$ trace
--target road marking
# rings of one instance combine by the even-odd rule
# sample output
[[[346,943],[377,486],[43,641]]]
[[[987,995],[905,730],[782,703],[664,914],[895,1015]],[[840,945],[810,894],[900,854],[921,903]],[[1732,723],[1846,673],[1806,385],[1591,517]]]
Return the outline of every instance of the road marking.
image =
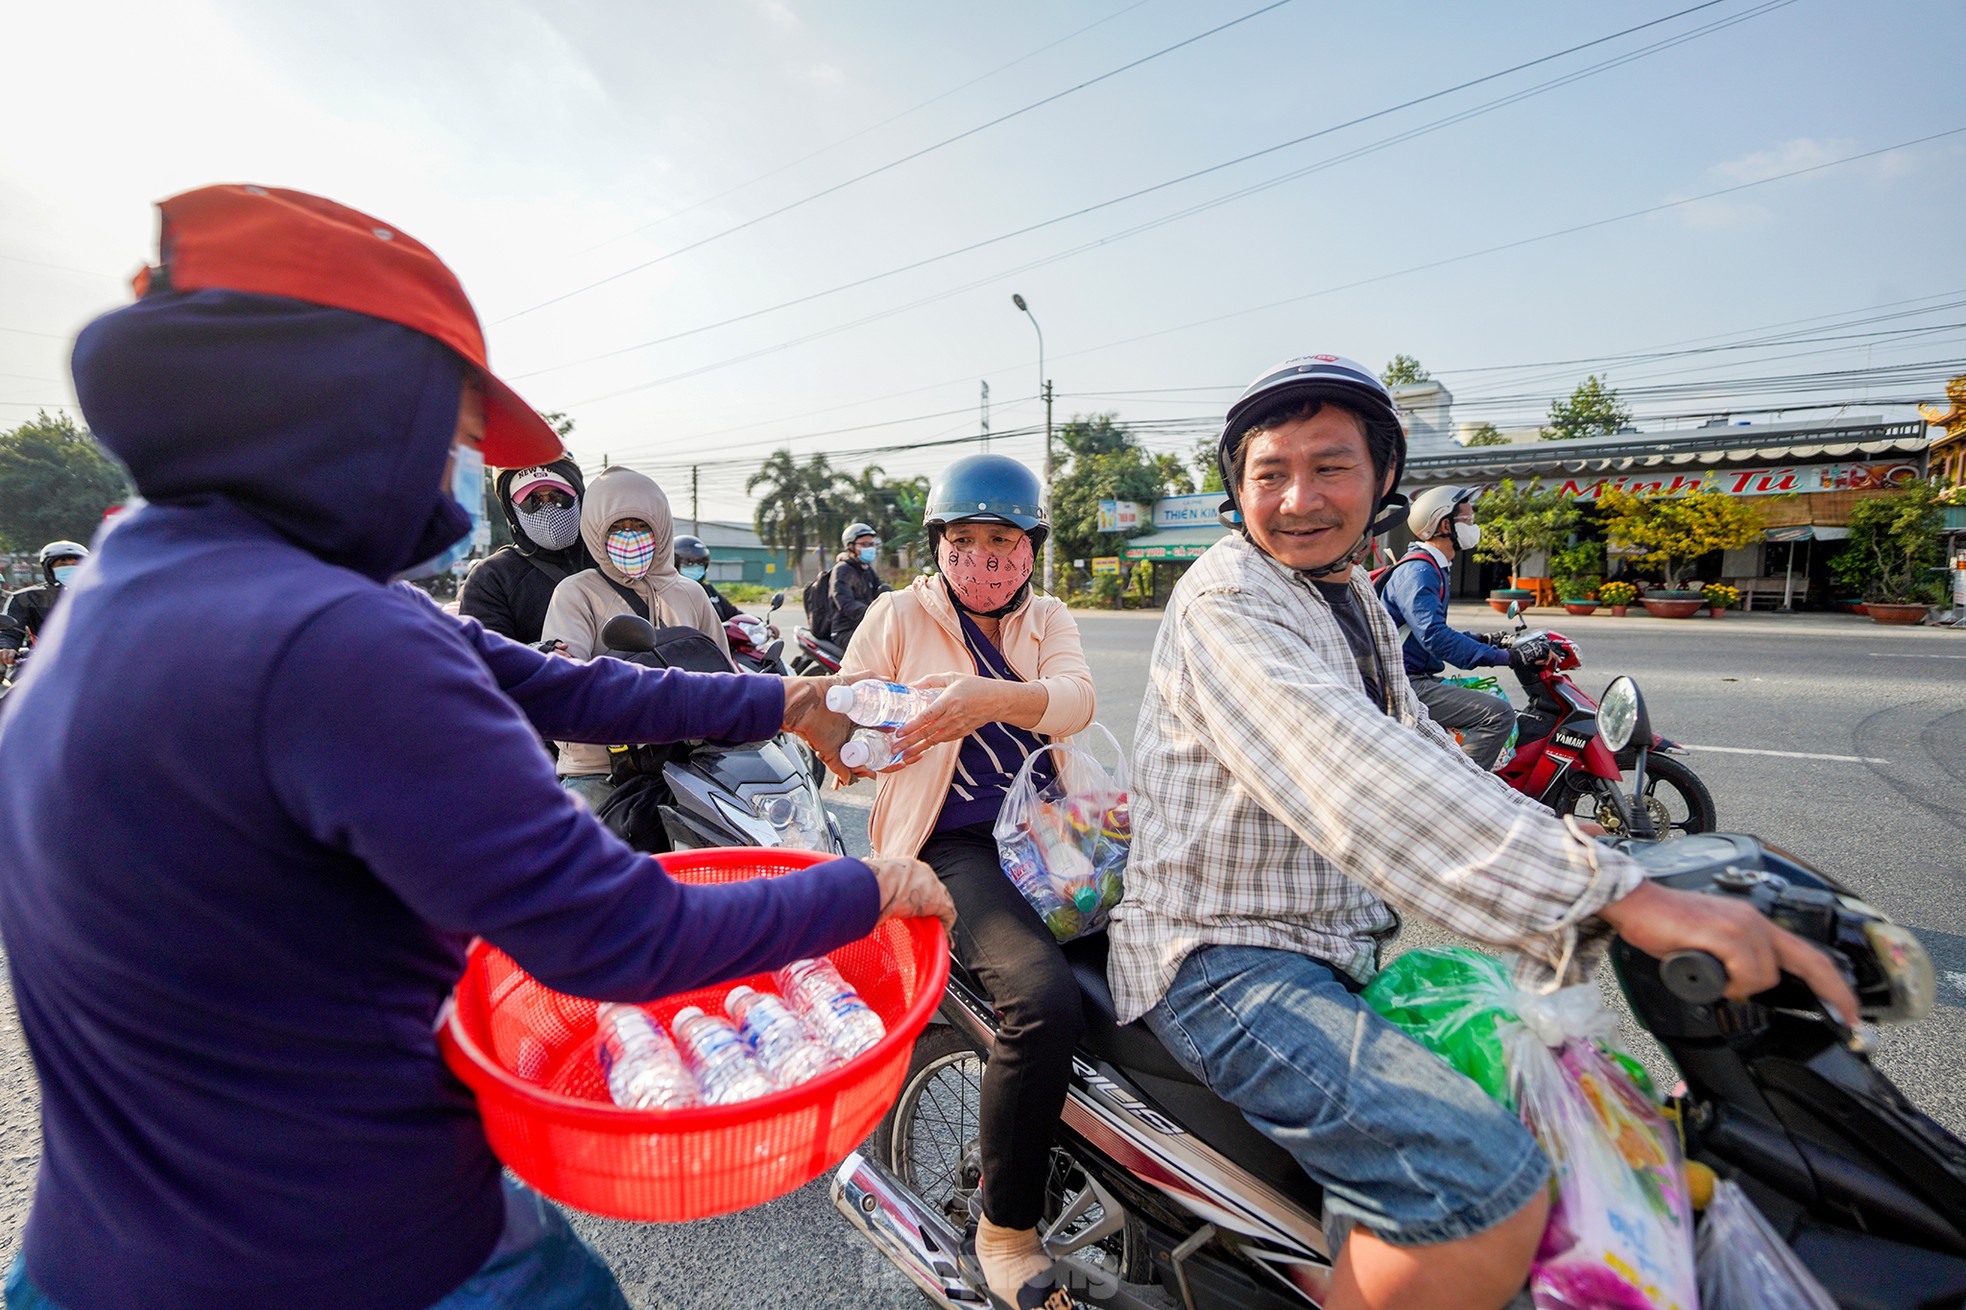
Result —
[[[1954,990],[1959,992],[1962,996],[1966,996],[1966,972],[1950,970],[1945,970],[1942,975],[1945,982]]]
[[[1690,750],[1787,758],[1842,762],[1877,764],[1890,764],[1888,759],[1847,755],[1705,745],[1680,742],[1676,744]]]
[[[1936,659],[1966,660],[1966,654],[1938,654],[1870,652],[1870,658],[1913,658]]]

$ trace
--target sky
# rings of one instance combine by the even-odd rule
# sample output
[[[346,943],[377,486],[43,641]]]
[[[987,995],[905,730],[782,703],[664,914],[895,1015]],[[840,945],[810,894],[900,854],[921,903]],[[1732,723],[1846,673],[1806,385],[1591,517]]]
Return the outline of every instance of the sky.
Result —
[[[129,298],[128,279],[154,253],[156,200],[213,181],[255,182],[329,195],[417,236],[456,269],[487,326],[492,366],[536,406],[571,416],[576,457],[644,467],[688,514],[692,465],[702,518],[749,518],[745,479],[775,447],[929,476],[974,447],[985,381],[996,450],[1038,462],[1041,375],[1054,380],[1057,416],[1114,411],[1156,449],[1191,451],[1244,384],[1280,358],[1329,351],[1379,367],[1397,353],[1416,355],[1456,396],[1455,419],[1529,427],[1589,372],[1609,376],[1647,430],[1746,420],[1912,415],[1966,365],[1966,110],[1952,56],[1966,41],[1966,7],[1953,0],[1615,0],[1474,5],[1238,0],[847,4],[804,0],[472,0],[174,0],[168,11],[120,0],[0,1],[0,45],[13,54],[0,150],[0,428],[74,402],[65,361],[76,330]]]

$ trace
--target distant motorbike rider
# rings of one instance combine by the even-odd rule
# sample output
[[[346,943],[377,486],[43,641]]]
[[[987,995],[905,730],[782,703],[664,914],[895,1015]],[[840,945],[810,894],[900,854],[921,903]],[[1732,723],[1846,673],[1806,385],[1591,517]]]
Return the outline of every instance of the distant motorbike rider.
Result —
[[[683,535],[676,538],[674,552],[676,570],[684,578],[699,583],[709,598],[718,620],[724,623],[742,612],[720,593],[707,577],[711,557],[707,545],[695,535]]]
[[[581,537],[579,514],[585,484],[579,465],[569,456],[536,467],[500,470],[495,481],[495,496],[510,528],[512,541],[475,566],[466,579],[460,597],[459,614],[476,619],[490,630],[528,645],[540,642],[543,622],[555,587],[567,577],[595,566]]]
[[[1478,543],[1481,530],[1474,520],[1475,488],[1450,486],[1429,489],[1414,498],[1406,520],[1416,543],[1381,580],[1381,596],[1399,631],[1404,666],[1415,693],[1435,722],[1460,735],[1463,753],[1483,769],[1493,769],[1514,724],[1515,714],[1507,699],[1442,680],[1445,665],[1468,669],[1495,666],[1529,667],[1548,659],[1547,645],[1529,641],[1509,649],[1448,626],[1446,619],[1451,564],[1459,552]]]
[[[875,598],[891,589],[877,574],[875,567],[881,540],[872,526],[862,521],[847,525],[842,534],[842,549],[830,574],[829,584],[832,607],[832,617],[826,637],[843,650],[847,648]]]
[[[0,627],[0,665],[13,664],[21,648],[31,640],[37,640],[70,581],[89,552],[85,546],[65,539],[45,544],[37,554],[45,584],[20,589],[8,598],[3,614],[18,621],[22,628]]]

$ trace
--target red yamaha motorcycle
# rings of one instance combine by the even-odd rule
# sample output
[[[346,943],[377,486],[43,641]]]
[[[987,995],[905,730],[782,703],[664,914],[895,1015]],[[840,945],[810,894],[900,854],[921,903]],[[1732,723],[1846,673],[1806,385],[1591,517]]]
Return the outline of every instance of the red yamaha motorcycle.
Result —
[[[1682,759],[1685,748],[1654,734],[1641,776],[1632,744],[1615,753],[1599,738],[1599,706],[1567,674],[1583,665],[1577,645],[1557,631],[1529,632],[1514,605],[1509,616],[1518,619],[1515,632],[1499,634],[1499,644],[1518,647],[1534,642],[1548,648],[1549,660],[1514,670],[1530,702],[1519,714],[1514,754],[1495,770],[1504,782],[1558,812],[1597,822],[1615,837],[1637,836],[1669,840],[1717,829],[1716,807],[1708,788]]]

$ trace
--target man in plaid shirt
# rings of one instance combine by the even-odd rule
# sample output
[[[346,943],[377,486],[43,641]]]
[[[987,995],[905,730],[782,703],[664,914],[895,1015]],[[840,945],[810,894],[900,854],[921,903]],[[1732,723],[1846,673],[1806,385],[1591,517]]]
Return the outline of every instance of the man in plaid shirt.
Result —
[[[1745,906],[1646,883],[1638,865],[1476,767],[1427,715],[1408,682],[1393,628],[1354,558],[1406,505],[1397,491],[1406,442],[1389,394],[1369,370],[1333,355],[1288,360],[1260,377],[1230,410],[1218,453],[1237,531],[1212,547],[1177,585],[1155,647],[1136,734],[1132,813],[1135,834],[1125,898],[1112,917],[1110,979],[1123,1022],[1142,1018],[1181,1063],[1287,1150],[1325,1190],[1328,1213],[1351,1232],[1338,1261],[1330,1307],[1502,1307],[1522,1286],[1547,1217],[1547,1162],[1517,1119],[1357,998],[1399,925],[1394,905],[1562,970],[1584,940],[1613,930],[1652,955],[1701,948],[1727,966],[1731,997],[1767,990],[1783,969],[1801,976],[1850,1019],[1856,1002],[1826,957]]]

